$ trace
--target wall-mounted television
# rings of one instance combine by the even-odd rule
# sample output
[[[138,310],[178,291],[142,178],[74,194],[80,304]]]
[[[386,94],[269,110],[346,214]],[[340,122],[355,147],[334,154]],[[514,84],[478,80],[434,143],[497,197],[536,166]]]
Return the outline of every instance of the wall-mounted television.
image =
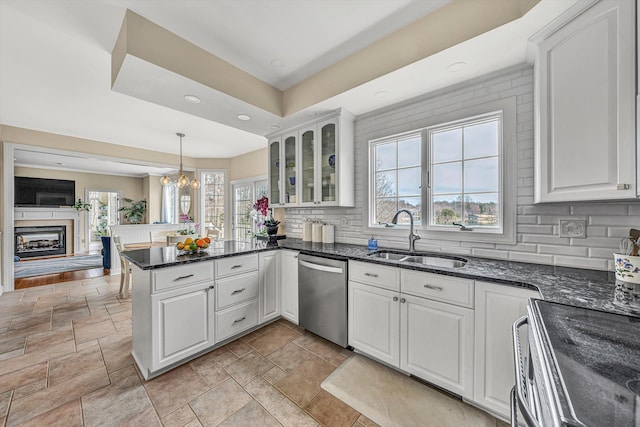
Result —
[[[72,206],[75,200],[75,181],[69,180],[49,179],[43,178],[21,177],[15,176],[15,189],[14,198],[16,207],[49,207]]]

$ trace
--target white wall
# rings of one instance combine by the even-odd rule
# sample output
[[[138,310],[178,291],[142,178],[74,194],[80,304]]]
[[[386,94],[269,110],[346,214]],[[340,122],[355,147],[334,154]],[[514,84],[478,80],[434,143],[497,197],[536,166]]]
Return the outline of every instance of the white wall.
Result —
[[[356,208],[286,208],[286,234],[291,237],[301,237],[303,218],[315,218],[336,225],[336,241],[344,243],[365,244],[372,232],[367,227],[366,206],[368,202],[367,166],[368,140],[420,128],[437,116],[499,99],[517,96],[517,243],[513,245],[421,239],[417,243],[417,249],[500,259],[604,270],[613,270],[612,254],[617,248],[621,237],[628,235],[629,227],[640,228],[640,201],[534,205],[534,134],[533,71],[531,67],[522,65],[483,77],[387,108],[358,117],[355,124],[356,186]],[[587,238],[559,238],[558,233],[558,219],[560,218],[587,219]],[[408,232],[404,230],[385,231],[385,234],[377,236],[380,246],[406,248],[408,244]]]

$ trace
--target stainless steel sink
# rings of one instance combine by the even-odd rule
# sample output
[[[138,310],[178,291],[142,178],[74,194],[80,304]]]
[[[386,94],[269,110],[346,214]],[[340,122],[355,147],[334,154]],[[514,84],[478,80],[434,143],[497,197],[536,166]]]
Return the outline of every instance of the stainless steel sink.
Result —
[[[442,257],[426,255],[418,255],[420,254],[413,255],[405,253],[399,253],[383,251],[379,251],[371,254],[369,256],[382,259],[393,260],[401,262],[412,262],[435,267],[458,268],[462,267],[466,265],[467,260],[462,258],[446,257]]]
[[[459,268],[465,266],[467,261],[462,259],[444,258],[440,257],[428,256],[406,256],[398,261],[405,262],[413,262],[431,266],[440,267],[455,268]]]

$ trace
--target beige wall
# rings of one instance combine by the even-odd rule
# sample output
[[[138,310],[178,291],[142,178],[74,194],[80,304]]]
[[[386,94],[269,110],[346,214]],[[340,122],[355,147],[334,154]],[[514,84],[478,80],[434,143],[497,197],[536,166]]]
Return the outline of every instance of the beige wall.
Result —
[[[268,175],[268,150],[265,146],[265,148],[253,151],[230,159],[229,172],[229,181],[257,176]]]
[[[139,178],[67,171],[42,169],[16,166],[14,169],[15,176],[72,180],[76,181],[76,192],[75,201],[79,198],[86,200],[85,189],[112,191],[121,191],[124,198],[130,198],[134,200],[139,200],[145,197],[145,190],[143,187],[144,178]],[[80,235],[82,248],[86,243],[86,223],[87,215],[81,212],[80,219]]]

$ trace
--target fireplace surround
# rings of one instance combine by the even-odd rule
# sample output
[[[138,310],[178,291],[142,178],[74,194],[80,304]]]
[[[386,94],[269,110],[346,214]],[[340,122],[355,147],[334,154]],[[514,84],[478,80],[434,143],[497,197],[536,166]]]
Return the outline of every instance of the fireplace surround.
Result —
[[[41,257],[66,254],[66,226],[60,225],[54,226],[36,226],[14,227],[14,254],[20,258]]]

